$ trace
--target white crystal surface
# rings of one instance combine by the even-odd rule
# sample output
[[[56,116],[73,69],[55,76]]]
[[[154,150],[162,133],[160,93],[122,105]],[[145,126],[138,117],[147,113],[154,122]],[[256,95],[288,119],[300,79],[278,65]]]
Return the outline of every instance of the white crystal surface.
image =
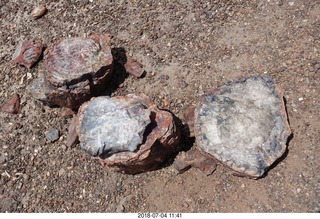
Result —
[[[262,175],[267,167],[271,165],[283,153],[288,135],[283,118],[281,115],[281,98],[275,89],[270,78],[264,77],[251,77],[234,83],[223,86],[219,91],[211,95],[206,96],[203,101],[198,107],[196,111],[196,117],[200,146],[219,160],[233,169],[242,171],[250,175]]]
[[[145,106],[135,100],[104,97],[98,97],[87,103],[87,106],[82,109],[80,113],[79,136],[81,147],[94,157],[103,154],[111,154],[123,151],[135,151],[139,145],[143,143],[143,135],[147,125],[150,123],[150,110]]]

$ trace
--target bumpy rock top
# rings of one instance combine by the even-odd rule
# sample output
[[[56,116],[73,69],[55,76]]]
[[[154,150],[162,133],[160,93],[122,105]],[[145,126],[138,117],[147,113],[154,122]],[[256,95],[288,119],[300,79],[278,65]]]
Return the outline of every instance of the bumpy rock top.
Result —
[[[15,51],[13,55],[12,54],[12,59],[14,63],[20,63],[18,64],[28,67],[26,68],[31,68],[41,55],[43,47],[41,43],[39,42],[34,43],[30,41],[21,41],[17,46]]]
[[[107,39],[103,36],[101,37],[97,37],[93,39],[73,38],[64,39],[59,43],[54,45],[49,51],[46,61],[45,66],[47,74],[47,80],[53,85],[57,87],[65,85],[70,85],[78,83],[79,81],[83,81],[84,77],[89,78],[95,78],[99,77],[104,73],[103,66],[111,65],[113,60],[110,47],[105,46]]]
[[[86,103],[81,106],[79,112],[77,130],[79,137],[81,147],[92,156],[107,155],[111,155],[118,152],[129,151],[134,152],[143,142],[145,129],[150,122],[150,111],[138,98],[120,97],[122,98],[116,97],[112,98],[106,97],[97,97]]]
[[[216,91],[204,97],[195,110],[195,127],[196,137],[198,145],[201,149],[232,169],[240,173],[251,176],[255,178],[262,176],[267,168],[277,159],[282,156],[285,151],[288,137],[291,133],[287,120],[282,94],[275,86],[269,77],[246,77],[226,84]]]

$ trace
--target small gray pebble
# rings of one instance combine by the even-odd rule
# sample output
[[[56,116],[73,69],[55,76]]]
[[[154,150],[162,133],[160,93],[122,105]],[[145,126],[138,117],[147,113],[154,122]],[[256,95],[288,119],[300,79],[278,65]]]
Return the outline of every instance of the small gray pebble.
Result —
[[[50,130],[45,133],[46,137],[47,140],[53,143],[54,142],[59,139],[59,131],[55,128],[51,128]]]

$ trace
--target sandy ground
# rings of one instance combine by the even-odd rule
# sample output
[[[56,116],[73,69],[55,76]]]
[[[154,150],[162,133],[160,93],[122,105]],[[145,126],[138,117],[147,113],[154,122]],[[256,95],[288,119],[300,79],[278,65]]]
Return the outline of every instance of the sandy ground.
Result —
[[[1,0],[0,5],[0,102],[1,106],[15,91],[21,96],[21,108],[16,116],[0,111],[0,212],[7,212],[289,212],[320,212],[320,207],[320,56],[320,0],[260,0],[162,1],[141,0],[97,1],[93,0],[77,1],[39,1]],[[192,169],[178,176],[170,165],[156,171],[133,175],[116,174],[93,160],[77,146],[66,147],[66,135],[70,120],[61,116],[65,109],[47,107],[35,101],[27,91],[27,87],[37,76],[41,62],[31,69],[13,64],[11,58],[17,44],[23,39],[40,40],[48,46],[59,39],[76,36],[89,36],[94,32],[111,34],[114,51],[120,51],[129,58],[135,58],[143,64],[147,73],[144,78],[137,79],[129,75],[119,81],[111,95],[115,96],[131,93],[145,93],[162,108],[168,109],[181,118],[184,110],[195,104],[199,97],[207,91],[241,75],[269,75],[285,90],[286,105],[293,136],[288,145],[288,151],[277,165],[272,168],[264,178],[255,180],[233,176],[227,169],[220,165],[210,177]],[[32,19],[30,13],[36,4],[46,5],[49,13],[37,20]],[[60,139],[53,144],[46,140],[45,134],[53,126],[60,131]]]

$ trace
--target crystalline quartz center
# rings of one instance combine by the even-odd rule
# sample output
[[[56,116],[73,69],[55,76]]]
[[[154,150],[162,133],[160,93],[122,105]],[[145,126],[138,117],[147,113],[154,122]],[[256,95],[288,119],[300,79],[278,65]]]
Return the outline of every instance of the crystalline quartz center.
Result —
[[[291,132],[288,124],[282,95],[276,88],[269,77],[247,77],[227,84],[211,94],[204,97],[202,102],[197,107],[195,113],[195,127],[197,142],[201,149],[232,169],[240,173],[254,177],[254,178],[262,176],[267,168],[277,159],[282,156],[286,148],[286,142]]]
[[[91,155],[94,156],[113,154],[118,152],[129,151],[134,152],[139,145],[143,143],[143,135],[147,126],[150,122],[150,110],[141,103],[134,101],[136,100],[104,97],[97,97],[85,105],[80,109],[82,113],[79,119],[79,128],[81,147]]]

